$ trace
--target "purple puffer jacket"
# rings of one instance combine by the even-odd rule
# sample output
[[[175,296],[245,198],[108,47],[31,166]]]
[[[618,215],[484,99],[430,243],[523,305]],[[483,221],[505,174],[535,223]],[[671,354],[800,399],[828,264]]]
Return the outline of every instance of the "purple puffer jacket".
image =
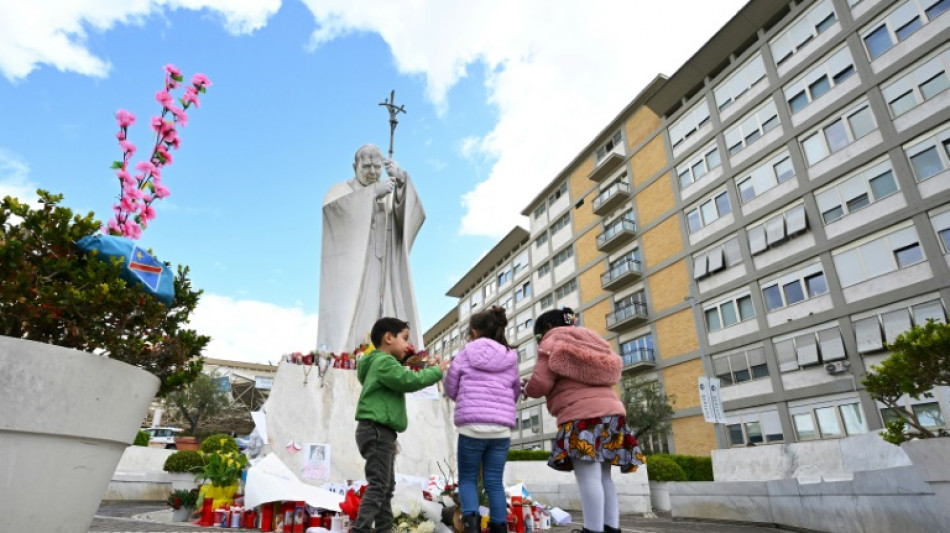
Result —
[[[505,347],[493,340],[486,338],[480,338],[468,343],[454,358],[443,381],[446,394],[456,402],[455,425],[460,426],[480,424],[493,424],[511,427],[516,426],[516,404],[520,391],[517,354],[515,350]]]

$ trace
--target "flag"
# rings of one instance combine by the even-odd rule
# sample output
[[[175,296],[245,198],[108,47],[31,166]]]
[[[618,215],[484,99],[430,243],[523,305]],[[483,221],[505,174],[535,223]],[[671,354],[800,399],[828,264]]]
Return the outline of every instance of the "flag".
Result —
[[[76,244],[83,252],[88,253],[96,252],[95,257],[100,260],[108,262],[114,256],[122,259],[123,266],[120,272],[121,277],[128,283],[141,286],[160,301],[167,305],[171,305],[174,299],[174,276],[169,268],[131,240],[123,237],[108,235],[92,235],[81,238]]]

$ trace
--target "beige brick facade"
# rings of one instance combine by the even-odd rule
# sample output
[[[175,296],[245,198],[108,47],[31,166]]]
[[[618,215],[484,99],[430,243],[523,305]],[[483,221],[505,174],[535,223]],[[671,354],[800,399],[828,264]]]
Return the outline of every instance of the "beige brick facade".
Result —
[[[682,303],[689,292],[689,280],[685,260],[681,260],[649,276],[647,281],[650,289],[650,296],[655,313]]]
[[[608,334],[605,317],[611,311],[609,300],[604,300],[583,311],[583,325],[588,328],[596,332],[603,337],[606,337]]]
[[[574,231],[577,231],[588,226],[600,218],[593,213],[592,207],[593,201],[597,194],[597,190],[591,190],[584,199],[583,205],[578,208],[573,210],[572,220]],[[596,233],[600,231],[600,225],[588,233],[589,235],[593,234],[596,240]],[[572,193],[572,200],[575,204],[582,198]],[[586,261],[580,261],[579,264],[585,264]],[[595,255],[597,251],[594,249]]]
[[[601,288],[600,278],[603,268],[599,267],[594,267],[583,272],[577,277],[580,292],[580,296],[582,304],[589,302],[596,298],[603,292]]]
[[[628,151],[642,143],[646,138],[654,133],[659,127],[661,123],[660,119],[649,107],[640,107],[627,121],[625,125],[627,139]]]
[[[594,183],[588,178],[594,167],[594,159],[592,156],[584,159],[577,167],[572,170],[569,180],[569,185],[571,197],[574,202],[580,199],[584,193]],[[589,211],[591,206],[587,206]]]
[[[661,359],[667,359],[699,349],[699,345],[696,325],[693,318],[692,309],[686,309],[665,317],[655,322],[657,337],[656,342],[659,353]]]
[[[711,450],[718,448],[716,438],[714,424],[705,422],[702,416],[693,416],[675,419],[672,422],[676,454],[703,456],[711,456]]]
[[[633,174],[633,180],[635,188],[641,186],[646,180],[654,175],[667,164],[665,146],[662,136],[657,136],[631,157],[631,166]]]
[[[655,227],[644,233],[642,238],[643,254],[647,268],[651,268],[675,255],[683,250],[682,234],[678,215],[672,215]]]
[[[637,215],[641,225],[646,226],[674,207],[674,194],[669,172],[641,191],[636,195]]]
[[[600,230],[599,226],[595,226],[585,234],[578,237],[574,244],[575,248],[575,253],[577,260],[577,264],[582,267],[587,265],[591,261],[598,257],[600,253],[597,247],[596,237]]]
[[[675,398],[674,409],[679,410],[699,406],[699,398],[697,377],[703,375],[702,361],[698,358],[662,369],[665,390],[668,395]]]

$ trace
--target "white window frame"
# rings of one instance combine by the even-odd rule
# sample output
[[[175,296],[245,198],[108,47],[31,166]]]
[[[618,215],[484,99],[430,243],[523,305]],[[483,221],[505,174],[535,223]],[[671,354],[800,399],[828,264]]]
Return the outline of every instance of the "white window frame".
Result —
[[[761,379],[767,379],[769,375],[768,365],[764,348],[760,345],[741,348],[725,353],[711,356],[711,360],[714,376],[720,379],[721,387],[733,386]],[[747,376],[743,379],[738,379],[743,371]],[[760,372],[764,368],[764,375]]]
[[[811,167],[824,160],[832,154],[836,153],[846,148],[862,138],[879,129],[877,121],[866,97],[863,97],[839,113],[835,113],[830,117],[822,121],[820,125],[811,129],[798,137],[798,142],[802,151],[807,166]],[[875,127],[860,135],[855,130],[852,118],[862,112],[868,113]],[[829,133],[832,127],[839,123],[842,125],[848,142],[838,147],[832,147],[829,138]],[[819,147],[821,156],[817,156],[807,148],[811,145]]]
[[[705,98],[701,98],[700,101],[685,113],[668,128],[668,132],[671,145],[674,149],[708,123],[710,119],[710,113],[709,106]]]
[[[872,62],[885,54],[895,46],[919,31],[931,21],[923,7],[924,3],[933,5],[937,3],[932,0],[924,0],[923,4],[920,0],[907,0],[901,4],[894,6],[873,22],[865,26],[860,32],[860,37],[867,56]],[[890,41],[889,47],[881,50],[879,54],[873,55],[867,41],[868,37],[882,29],[883,26]],[[915,19],[920,21],[920,26],[900,39],[897,33]],[[947,13],[947,9],[939,14]]]
[[[720,189],[688,208],[685,213],[688,231],[691,234],[697,232],[733,211],[727,189]],[[720,197],[724,197],[728,203],[729,210],[724,212],[719,212],[719,204],[717,201]],[[703,208],[711,204],[715,217],[709,220],[705,220],[704,212]],[[689,223],[690,218],[694,213],[700,222],[700,226],[694,229]]]
[[[718,146],[715,140],[685,159],[686,162],[677,167],[677,178],[681,190],[705,177],[709,175],[712,170],[721,167],[721,157]],[[701,173],[695,170],[700,167],[703,169]],[[715,152],[716,156],[712,157]]]
[[[746,321],[754,319],[756,315],[755,307],[751,297],[751,293],[747,290],[724,298],[719,300],[712,304],[703,305],[703,316],[707,332],[719,331],[731,327],[733,327]],[[736,320],[733,324],[725,325],[722,309],[730,303],[735,311]],[[747,299],[752,306],[752,315],[743,318],[741,311],[740,300]],[[707,316],[708,311],[715,311],[719,326],[714,329],[711,326]]]
[[[766,313],[772,313],[786,308],[791,305],[796,305],[828,293],[828,280],[820,262],[816,260],[805,266],[797,267],[790,271],[764,279],[759,282],[766,308]],[[825,288],[824,292],[811,295],[806,281],[820,274],[825,280]],[[796,302],[789,303],[785,287],[797,282],[802,290],[803,298]],[[770,308],[769,300],[766,296],[766,291],[772,287],[776,287],[781,300],[781,306]]]
[[[774,349],[780,373],[787,373],[820,366],[830,362],[843,360],[847,357],[840,328],[837,322],[830,322],[807,329],[783,335],[772,339]]]
[[[574,255],[573,244],[572,244],[567,247],[554,255],[552,259],[552,264],[554,268],[555,268],[562,264],[569,259]]]
[[[890,114],[893,119],[908,112],[934,97],[950,88],[950,46],[944,45],[941,49],[899,73],[881,86],[881,91]],[[926,84],[942,76],[946,83],[946,87],[928,97],[924,93],[922,87]],[[907,97],[911,98],[913,103],[906,107],[895,108],[894,103],[902,101]]]
[[[595,156],[596,157],[595,164],[600,163],[606,156],[622,146],[622,133],[619,129],[612,138],[596,149]]]
[[[731,127],[725,130],[724,134],[726,150],[730,157],[734,157],[753,144],[771,130],[781,125],[774,100],[769,97],[764,104],[742,117]]]
[[[568,190],[568,186],[566,181],[564,181],[549,195],[548,200],[548,207],[552,206],[556,202],[563,196],[567,194]]]
[[[552,225],[550,229],[550,233],[552,236],[558,232],[562,229],[570,225],[570,213],[566,213],[555,221]]]
[[[843,45],[817,61],[815,66],[807,72],[786,86],[783,90],[785,100],[789,110],[792,115],[804,110],[820,97],[830,92],[844,81],[857,73],[850,51],[846,45]],[[827,89],[816,96],[814,88],[821,79],[826,79],[828,84]],[[805,98],[805,104],[796,109],[792,103],[802,94]]]
[[[693,256],[693,275],[694,279],[698,280],[725,270],[742,263],[741,250],[737,234],[733,234],[724,240],[713,245]]]
[[[810,8],[786,27],[786,29],[771,39],[769,44],[773,59],[778,66],[784,63],[794,55],[803,50],[838,19],[833,7],[831,0],[822,0]],[[830,22],[826,21],[830,17],[834,18]]]
[[[950,205],[945,207],[929,212],[930,221],[944,254],[950,253]]]
[[[745,204],[751,201],[765,192],[796,176],[788,149],[783,149],[766,157],[749,170],[745,172],[735,179],[739,195],[740,203]],[[776,167],[781,163],[786,161],[792,169],[791,174],[783,177],[778,174]],[[743,190],[751,190],[753,195],[745,199]]]
[[[844,219],[851,214],[869,207],[878,202],[895,194],[901,194],[900,184],[889,158],[885,157],[867,165],[838,179],[814,192],[815,198],[823,224],[827,225]],[[880,179],[889,174],[895,188],[884,196],[878,197],[871,186],[871,180]],[[854,206],[849,205],[854,201],[863,197],[867,203]],[[841,214],[833,216],[837,211]]]
[[[577,282],[576,278],[572,278],[571,280],[563,284],[554,290],[555,299],[559,301],[572,294],[577,290]]]
[[[950,167],[950,154],[947,153],[950,148],[950,127],[943,125],[941,127],[931,131],[907,143],[902,147],[915,178],[918,183],[924,181],[945,171]],[[931,149],[935,149],[937,156],[943,168],[927,175],[922,175],[916,166],[914,158]]]
[[[761,53],[757,53],[736,70],[733,74],[718,85],[713,91],[717,107],[720,112],[742,99],[755,85],[766,79],[765,63]]]
[[[751,254],[757,255],[777,246],[801,234],[806,233],[809,229],[806,212],[803,201],[799,200],[776,214],[772,215],[761,221],[747,227],[746,231]],[[780,220],[783,230],[780,236],[768,230],[778,226]]]
[[[832,251],[832,257],[841,287],[845,288],[927,261],[926,255],[919,238],[916,228],[910,220],[867,237],[859,241]],[[919,248],[921,260],[905,266],[899,266],[896,256],[897,252],[915,245]],[[857,266],[860,270],[861,278],[854,281],[850,279],[850,275],[843,274],[843,269],[847,266]],[[877,256],[876,251],[888,251],[885,257]],[[887,265],[882,264],[887,260]]]
[[[868,416],[864,411],[858,398],[849,398],[794,407],[789,407],[789,414],[792,421],[792,427],[797,441],[837,439],[868,432]],[[857,412],[861,414],[863,425],[863,430],[849,433],[842,408],[857,405]],[[830,408],[835,415],[835,421],[840,433],[826,435],[822,427],[818,411],[823,411]],[[809,417],[816,434],[816,438],[802,439],[800,433],[800,429],[796,421],[805,417]]]

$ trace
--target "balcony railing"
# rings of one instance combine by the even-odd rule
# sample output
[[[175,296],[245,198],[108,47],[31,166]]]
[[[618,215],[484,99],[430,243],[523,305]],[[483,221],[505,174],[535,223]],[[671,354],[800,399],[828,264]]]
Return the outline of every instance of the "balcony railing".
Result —
[[[647,308],[646,304],[641,302],[634,302],[625,305],[606,315],[606,322],[607,328],[616,331],[644,322],[648,319]]]
[[[636,222],[628,218],[621,218],[605,227],[604,232],[597,236],[597,246],[600,251],[611,251],[627,243],[635,237],[636,233]]]
[[[644,348],[640,348],[633,351],[624,353],[621,354],[623,369],[628,370],[644,366],[655,366],[654,352],[652,349]]]
[[[628,258],[616,265],[608,271],[601,275],[601,284],[603,289],[608,290],[614,290],[633,280],[640,278],[642,274],[640,263],[637,259]]]
[[[630,185],[623,181],[618,181],[600,193],[593,201],[592,206],[594,213],[601,216],[620,205],[631,197],[632,193]]]
[[[589,176],[589,179],[597,182],[601,181],[612,173],[624,163],[624,156],[616,151],[613,151],[605,156],[603,160],[599,162]]]

